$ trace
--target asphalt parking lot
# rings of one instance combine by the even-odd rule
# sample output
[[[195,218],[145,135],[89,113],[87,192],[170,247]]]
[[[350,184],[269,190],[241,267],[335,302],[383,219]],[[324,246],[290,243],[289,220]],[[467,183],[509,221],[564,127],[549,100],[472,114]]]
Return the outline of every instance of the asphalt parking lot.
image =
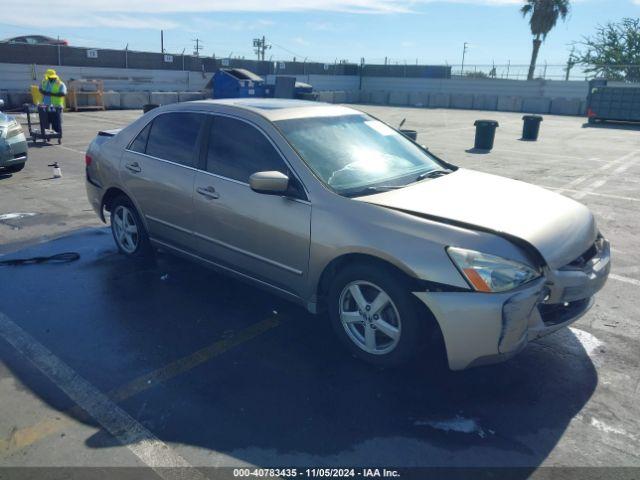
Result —
[[[142,113],[138,111],[66,113],[63,144],[31,148],[28,166],[18,174],[0,174],[0,260],[75,251],[82,257],[74,263],[0,267],[0,466],[182,467],[240,466],[521,467],[515,478],[527,478],[538,466],[640,467],[640,311],[636,303],[640,290],[640,128],[626,125],[587,126],[583,118],[545,115],[539,142],[521,142],[522,114],[361,106],[365,110],[395,126],[406,117],[405,127],[419,131],[418,141],[451,163],[544,186],[585,203],[594,212],[601,230],[612,243],[613,273],[592,310],[570,328],[544,338],[507,363],[453,373],[427,361],[392,372],[373,368],[350,357],[336,342],[326,321],[267,293],[166,255],[160,255],[156,265],[130,263],[118,255],[108,229],[95,217],[84,192],[84,150],[98,130],[122,127]],[[499,120],[495,149],[486,155],[472,152],[475,119],[488,118]],[[50,163],[59,162],[64,177],[53,180]],[[625,470],[600,472],[608,477],[628,478]]]

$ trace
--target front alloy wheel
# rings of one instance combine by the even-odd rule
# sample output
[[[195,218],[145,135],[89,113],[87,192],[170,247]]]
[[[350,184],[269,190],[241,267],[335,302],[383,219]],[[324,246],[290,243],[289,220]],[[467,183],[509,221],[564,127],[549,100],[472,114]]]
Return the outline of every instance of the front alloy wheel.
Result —
[[[394,366],[403,364],[415,357],[426,347],[430,345],[431,335],[434,331],[429,313],[419,305],[418,301],[411,292],[411,286],[402,274],[390,267],[374,263],[360,263],[343,267],[332,280],[327,296],[328,314],[335,332],[353,355],[375,365],[384,366]]]
[[[367,353],[374,355],[383,355],[392,351],[397,345],[401,335],[401,319],[397,308],[387,293],[380,287],[370,282],[359,280],[350,283],[343,288],[339,302],[339,311],[342,325],[347,335],[355,345]]]

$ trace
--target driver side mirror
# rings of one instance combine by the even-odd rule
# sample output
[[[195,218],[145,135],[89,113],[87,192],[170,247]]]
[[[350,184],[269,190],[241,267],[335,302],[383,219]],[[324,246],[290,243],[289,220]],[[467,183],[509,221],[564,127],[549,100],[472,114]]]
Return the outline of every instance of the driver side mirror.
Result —
[[[279,195],[283,194],[287,191],[289,184],[289,177],[281,172],[275,171],[265,171],[263,172],[258,172],[251,175],[249,179],[250,188],[254,191],[258,193],[273,195]]]

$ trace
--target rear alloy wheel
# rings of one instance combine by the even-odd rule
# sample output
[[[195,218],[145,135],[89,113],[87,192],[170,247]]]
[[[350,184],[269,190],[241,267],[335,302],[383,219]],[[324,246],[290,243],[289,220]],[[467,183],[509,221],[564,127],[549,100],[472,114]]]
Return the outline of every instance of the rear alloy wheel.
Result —
[[[121,196],[114,201],[111,207],[111,227],[113,236],[119,251],[129,256],[141,257],[148,257],[151,253],[151,248],[146,231],[135,208],[131,203],[128,198]]]
[[[390,268],[373,264],[360,264],[346,267],[336,275],[329,290],[328,299],[329,315],[334,329],[342,341],[354,355],[372,364],[383,366],[395,366],[405,363],[415,357],[423,347],[428,345],[431,338],[428,334],[432,325],[428,313],[419,308],[417,299],[413,298],[410,287],[402,275]]]

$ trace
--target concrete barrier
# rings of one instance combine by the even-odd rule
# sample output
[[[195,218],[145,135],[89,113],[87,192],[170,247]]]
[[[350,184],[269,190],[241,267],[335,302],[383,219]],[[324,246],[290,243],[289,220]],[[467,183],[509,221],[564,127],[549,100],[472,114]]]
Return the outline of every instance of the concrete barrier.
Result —
[[[120,96],[121,102],[121,108],[126,109],[142,109],[143,105],[151,103],[150,98],[149,92],[139,91],[137,92],[121,92]]]
[[[587,114],[587,101],[582,99],[579,111],[579,115],[584,116]]]
[[[178,101],[181,102],[200,100],[204,99],[204,94],[200,92],[178,92]]]
[[[179,102],[178,92],[150,92],[150,101],[149,103],[161,105],[166,105]]]
[[[522,111],[526,113],[549,113],[550,109],[551,101],[549,98],[541,97],[543,98],[535,97],[527,97],[522,100]]]
[[[371,92],[366,90],[361,90],[359,94],[359,103],[363,104],[367,104],[371,103]]]
[[[334,101],[334,92],[332,91],[322,91],[318,92],[318,101],[320,102],[333,103]]]
[[[347,95],[345,91],[335,91],[334,94],[333,103],[346,103],[347,99]]]
[[[451,108],[462,109],[473,109],[473,102],[474,98],[473,94],[452,94],[450,100]]]
[[[389,100],[389,92],[387,91],[374,91],[372,92],[371,93],[370,102],[374,104],[381,105],[387,105]]]
[[[449,93],[430,93],[428,106],[431,108],[450,108],[450,97],[451,97]]]
[[[349,90],[345,92],[346,96],[345,104],[346,103],[358,103],[360,100],[360,91],[356,90]]]
[[[121,96],[120,92],[110,91],[104,91],[103,94],[103,102],[106,109],[121,109]]]
[[[497,109],[498,111],[521,112],[522,110],[523,102],[522,97],[516,96],[498,96]]]
[[[473,109],[480,110],[484,110],[493,111],[497,110],[498,106],[498,96],[494,95],[476,94],[473,100]]]
[[[565,115],[580,115],[581,107],[581,100],[577,99],[559,98],[555,98],[551,100],[550,113],[554,114]]]
[[[22,108],[23,104],[27,103],[31,103],[32,99],[30,94],[25,92],[7,92],[7,104],[5,105],[5,109],[18,109]]]
[[[409,105],[416,107],[427,107],[429,103],[429,92],[409,92]]]
[[[389,96],[389,105],[402,106],[407,106],[409,103],[409,96],[407,92],[390,91]]]

